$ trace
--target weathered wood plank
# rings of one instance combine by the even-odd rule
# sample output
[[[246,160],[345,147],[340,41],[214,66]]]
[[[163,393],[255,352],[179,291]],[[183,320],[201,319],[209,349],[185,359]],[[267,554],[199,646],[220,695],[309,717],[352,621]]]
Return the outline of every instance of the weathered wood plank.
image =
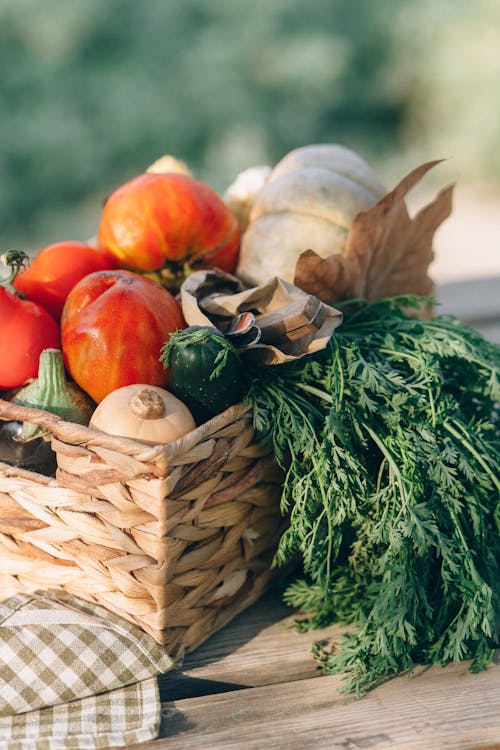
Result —
[[[479,321],[470,325],[481,334],[484,338],[493,343],[500,345],[500,319],[497,321]]]
[[[318,638],[340,635],[341,630],[335,627],[307,633],[298,633],[291,627],[296,614],[282,604],[278,591],[269,593],[186,659],[182,673],[166,675],[163,679],[163,695],[178,698],[164,701],[163,708],[162,739],[141,745],[142,750],[185,750],[195,747],[200,750],[254,750],[271,747],[275,750],[355,750],[360,747],[386,750],[500,750],[500,704],[500,652],[496,663],[479,675],[470,674],[467,664],[451,665],[445,668],[418,669],[413,677],[400,676],[360,699],[340,695],[341,678],[337,676],[319,677],[309,649]]]
[[[271,747],[276,750],[356,750],[361,747],[385,750],[498,750],[500,738],[500,664],[495,664],[485,671],[474,676],[463,663],[442,668],[421,669],[412,677],[402,676],[384,684],[361,699],[342,696],[337,691],[341,680],[335,676],[322,677],[166,703],[163,710],[162,739],[139,746],[143,750],[220,750],[260,750]]]
[[[500,320],[500,277],[491,277],[443,284],[437,285],[435,295],[440,304],[437,309],[438,313],[452,314],[467,322],[478,323],[489,320]]]
[[[500,345],[500,277],[492,277],[438,285],[436,291],[436,298],[440,304],[436,309],[437,314],[452,314],[478,331],[487,339]]]
[[[160,678],[160,689],[162,700],[171,700],[251,687],[310,678],[318,674],[318,667],[311,654],[311,647],[314,641],[329,637],[337,638],[346,629],[336,625],[316,632],[298,633],[293,627],[294,620],[298,617],[297,613],[282,602],[279,591],[269,591],[258,602],[213,636],[194,652],[186,657],[180,670],[166,674]]]

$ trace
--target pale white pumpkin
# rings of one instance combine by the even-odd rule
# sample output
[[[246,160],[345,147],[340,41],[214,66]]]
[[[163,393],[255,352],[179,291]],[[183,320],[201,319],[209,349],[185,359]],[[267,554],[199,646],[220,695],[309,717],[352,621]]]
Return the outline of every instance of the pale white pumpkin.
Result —
[[[100,402],[91,417],[89,425],[109,434],[133,439],[150,444],[163,444],[172,442],[192,431],[196,426],[190,411],[183,402],[166,390],[156,386],[141,384],[134,384],[115,389]]]
[[[246,230],[243,234],[238,266],[236,273],[247,284],[256,285],[276,275],[293,283],[295,266],[300,254],[310,248],[323,257],[343,252],[350,227],[355,216],[373,205],[385,195],[386,191],[373,169],[355,152],[337,144],[309,145],[292,151],[276,165],[260,191],[254,198]]]

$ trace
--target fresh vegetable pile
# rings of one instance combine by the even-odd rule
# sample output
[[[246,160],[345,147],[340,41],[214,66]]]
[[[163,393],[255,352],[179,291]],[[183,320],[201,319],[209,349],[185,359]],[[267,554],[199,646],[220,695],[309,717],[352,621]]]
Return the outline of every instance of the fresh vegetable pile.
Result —
[[[112,407],[103,408],[94,419],[102,430],[152,442],[159,433],[173,441],[196,426],[188,409],[168,392],[159,395],[158,389],[166,390],[169,374],[159,355],[170,334],[187,326],[175,295],[184,277],[194,269],[217,267],[229,272],[235,269],[239,250],[240,228],[234,213],[209,185],[194,179],[183,164],[171,157],[157,161],[149,170],[116,189],[105,202],[96,232],[97,246],[72,240],[58,242],[42,248],[31,262],[25,252],[10,250],[0,257],[8,273],[0,274],[0,349],[3,353],[0,365],[0,397],[16,402],[17,391],[38,376],[44,387],[31,389],[29,406],[58,413],[64,418],[71,418],[57,410],[70,384],[73,398],[91,401],[93,409],[118,390],[136,385],[144,386],[142,402],[131,393],[120,420],[106,417]],[[56,467],[49,434],[14,421],[0,421],[0,461],[51,475]],[[47,349],[59,351],[61,371],[41,371],[41,358]],[[156,398],[156,407],[147,412],[146,399],[150,407]],[[83,420],[88,425],[92,409]]]
[[[315,628],[339,620],[355,627],[331,652],[318,644],[316,655],[327,671],[347,674],[347,689],[362,693],[402,670],[411,670],[415,663],[444,663],[471,658],[473,671],[486,667],[500,634],[497,630],[500,593],[500,483],[497,476],[500,441],[500,350],[454,319],[444,317],[422,322],[407,316],[400,308],[419,301],[404,298],[363,305],[349,314],[325,351],[303,362],[282,365],[254,379],[248,398],[254,409],[256,427],[272,439],[277,457],[288,468],[281,502],[291,524],[281,539],[275,562],[280,564],[299,559],[307,577],[290,585],[285,594],[286,601],[312,614],[301,626]]]
[[[28,267],[24,253],[5,253],[10,276],[0,283],[0,396],[13,402],[47,410],[112,434],[152,443],[173,441],[242,399],[252,406],[256,431],[272,444],[285,473],[281,507],[289,523],[276,552],[275,565],[296,563],[300,577],[286,589],[285,600],[309,614],[299,627],[316,628],[337,620],[351,625],[341,644],[318,644],[314,654],[327,671],[346,674],[346,689],[361,693],[417,663],[444,663],[471,658],[474,671],[486,667],[500,634],[500,484],[497,473],[500,443],[500,350],[452,317],[430,317],[432,282],[428,275],[434,231],[452,208],[449,187],[412,219],[406,210],[405,195],[434,163],[420,166],[388,194],[363,159],[337,145],[296,149],[274,168],[260,167],[242,174],[222,199],[174,159],[164,159],[114,192],[105,204],[96,235],[98,247],[70,240],[43,248]],[[252,308],[223,322],[223,329],[187,324],[189,316],[176,295],[186,275],[195,270],[214,268],[237,275],[233,281],[264,282],[270,274],[293,282],[317,304],[315,314],[280,329],[280,305],[270,310],[273,326],[298,359],[267,367],[247,356],[261,334]],[[0,460],[51,474],[56,468],[48,434],[23,423],[0,421]],[[323,350],[307,356],[295,344],[317,334],[319,304],[343,307],[344,321]]]

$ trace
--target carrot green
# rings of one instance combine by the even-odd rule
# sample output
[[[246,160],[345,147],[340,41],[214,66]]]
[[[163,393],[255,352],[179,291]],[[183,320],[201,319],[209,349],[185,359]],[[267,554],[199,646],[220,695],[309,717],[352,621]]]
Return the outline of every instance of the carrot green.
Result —
[[[252,404],[256,430],[273,441],[276,456],[286,471],[281,507],[290,524],[280,541],[274,564],[299,561],[300,575],[285,591],[285,601],[311,614],[300,626],[313,629],[335,621],[352,624],[349,632],[338,644],[317,643],[313,653],[327,672],[345,674],[345,690],[362,694],[396,673],[412,670],[417,663],[447,663],[471,658],[471,669],[478,671],[488,664],[498,637],[500,543],[499,458],[500,349],[454,318],[441,316],[425,322],[410,317],[402,310],[420,303],[418,298],[404,297],[346,308],[345,320],[322,353],[255,373],[247,399]]]

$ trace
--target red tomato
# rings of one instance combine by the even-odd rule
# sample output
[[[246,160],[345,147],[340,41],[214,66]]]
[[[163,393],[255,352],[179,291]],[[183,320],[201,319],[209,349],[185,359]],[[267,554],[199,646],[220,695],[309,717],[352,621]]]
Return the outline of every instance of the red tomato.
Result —
[[[66,298],[75,284],[90,273],[114,268],[116,265],[111,258],[87,244],[75,241],[65,241],[49,245],[41,250],[26,268],[17,275],[13,286],[29,299],[40,304],[53,315],[55,319],[59,322]]]
[[[155,281],[129,271],[117,270],[92,273],[77,283],[68,296],[61,319],[62,347],[67,368],[77,384],[99,403],[108,393],[119,387],[136,383],[141,383],[166,387],[168,376],[159,359],[161,348],[171,333],[186,326],[180,305],[170,293]]]
[[[7,288],[16,272],[22,256],[11,251],[5,255],[6,261],[13,269],[11,279],[3,281],[0,287],[0,389],[9,389],[18,387],[38,374],[39,356],[45,348],[61,348],[59,326],[49,313],[36,303],[23,299]],[[10,262],[6,257],[16,258]]]
[[[227,272],[234,272],[239,248],[240,231],[236,217],[211,187],[187,175],[175,173],[145,173],[124,184],[111,195],[105,203],[98,232],[98,246],[111,254],[121,267],[131,268],[138,271],[161,271],[162,284],[178,286],[188,272],[193,269],[217,267]]]

